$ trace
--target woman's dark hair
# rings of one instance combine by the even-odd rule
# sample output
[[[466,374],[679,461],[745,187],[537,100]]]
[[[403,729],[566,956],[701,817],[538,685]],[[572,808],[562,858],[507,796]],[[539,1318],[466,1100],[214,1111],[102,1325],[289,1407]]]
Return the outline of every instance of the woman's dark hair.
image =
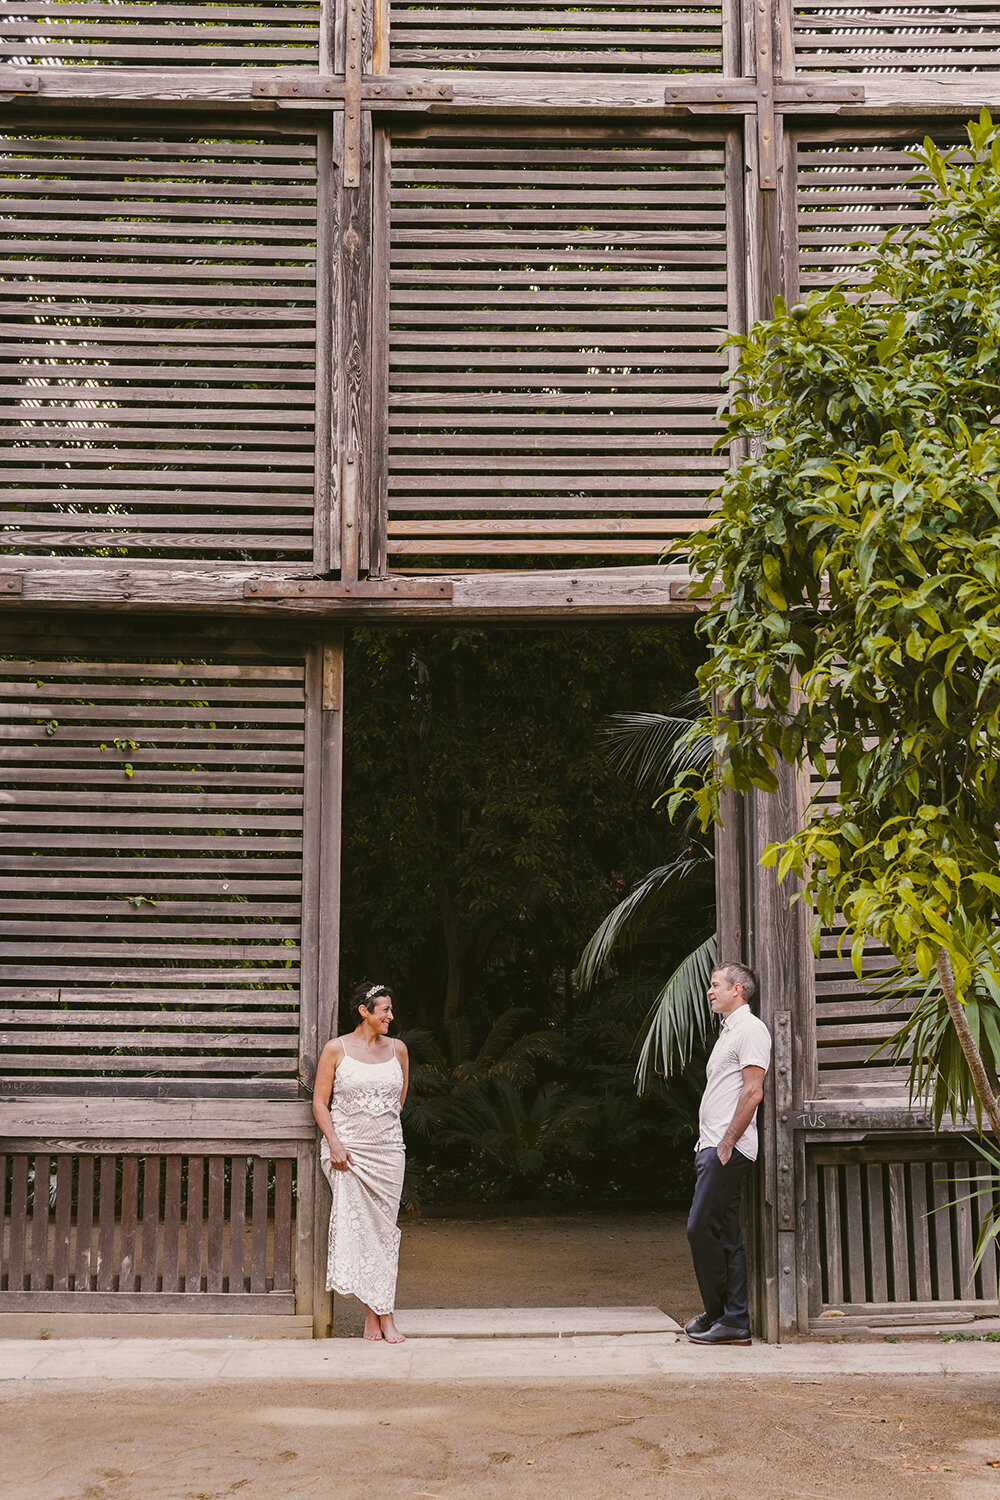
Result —
[[[351,990],[348,1000],[348,1016],[352,1025],[356,1027],[359,1008],[363,1007],[367,1012],[371,1013],[377,1000],[382,997],[387,997],[392,1004],[396,1000],[391,986],[364,979]]]

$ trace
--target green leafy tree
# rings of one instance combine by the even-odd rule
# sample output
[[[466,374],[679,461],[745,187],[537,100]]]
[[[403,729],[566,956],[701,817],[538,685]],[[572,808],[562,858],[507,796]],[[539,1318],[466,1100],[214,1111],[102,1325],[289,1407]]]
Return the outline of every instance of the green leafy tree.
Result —
[[[712,737],[717,759],[696,787],[690,777],[671,799],[675,807],[693,792],[704,823],[717,817],[724,790],[775,789],[778,763],[811,763],[840,782],[836,801],[817,805],[801,830],[764,853],[782,877],[796,875],[815,908],[817,932],[843,912],[857,972],[869,937],[885,945],[909,974],[937,978],[964,1061],[970,1097],[1000,1135],[995,1046],[977,1046],[966,1006],[983,971],[1000,978],[998,839],[1000,804],[1000,178],[1000,132],[985,113],[968,128],[971,152],[942,154],[929,139],[914,155],[925,218],[909,231],[887,236],[869,262],[870,279],[859,292],[836,286],[788,309],[777,300],[773,319],[730,341],[739,350],[728,436],[750,441],[750,456],[726,478],[713,529],[694,541],[690,557],[702,592],[713,596],[702,628],[712,653],[700,681],[721,706],[698,726]],[[995,996],[977,989],[976,1014],[996,1020]]]

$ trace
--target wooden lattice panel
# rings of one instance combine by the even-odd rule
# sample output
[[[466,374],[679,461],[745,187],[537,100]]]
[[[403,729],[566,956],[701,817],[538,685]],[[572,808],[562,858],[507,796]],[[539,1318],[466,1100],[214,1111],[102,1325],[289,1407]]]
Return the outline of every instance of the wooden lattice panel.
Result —
[[[93,135],[17,131],[3,136],[0,285],[0,445],[2,551],[47,557],[66,553],[108,559],[299,559],[312,555],[316,307],[316,140],[145,131]]]
[[[815,1256],[810,1278],[814,1317],[825,1308],[863,1314],[866,1308],[905,1311],[942,1303],[980,1303],[995,1310],[997,1298],[997,1259],[995,1246],[990,1246],[977,1273],[972,1268],[979,1230],[1000,1190],[1000,1179],[990,1178],[986,1161],[965,1158],[961,1146],[923,1151],[915,1144],[907,1149],[869,1142],[861,1151],[830,1146],[819,1149],[809,1169],[809,1211],[815,1227]],[[836,1322],[824,1320],[822,1325],[836,1332]]]
[[[812,958],[815,1005],[815,1099],[861,1100],[875,1098],[905,1106],[908,1101],[908,1066],[904,1063],[893,1063],[888,1053],[879,1049],[902,1027],[912,1008],[906,999],[878,999],[877,986],[895,966],[889,952],[870,941],[865,944],[860,981],[856,976],[852,965],[850,937],[844,938],[844,927],[841,919],[834,930],[821,932],[819,955]],[[824,780],[814,771],[810,786],[816,809],[836,800],[837,780]]]
[[[575,142],[512,130],[499,145],[488,133],[393,140],[392,193],[388,552],[392,562],[509,555],[659,555],[668,538],[697,527],[727,460],[712,453],[719,379],[726,365],[716,348],[728,321],[725,142],[678,140],[651,131],[609,138],[584,130]]]
[[[0,1268],[0,1311],[193,1311],[215,1311],[293,1313],[294,1159],[241,1154],[187,1155],[120,1153],[75,1155],[22,1152],[0,1158],[2,1257]]]
[[[918,143],[916,134],[873,141],[870,131],[865,139],[800,139],[797,144],[797,213],[799,286],[802,293],[844,280],[857,283],[862,277],[861,264],[887,232],[900,226],[907,227],[923,222],[924,212],[912,179],[918,165],[907,151]],[[948,135],[943,133],[939,143],[948,146]]]
[[[4,1046],[0,1077],[69,1077],[283,1079],[294,1093],[297,1067],[304,707],[302,666],[238,666],[215,663],[35,661],[0,661],[0,727],[6,788],[0,813],[0,1017]]]
[[[958,71],[996,71],[1000,64],[1000,11],[992,0],[954,5],[941,2],[907,6],[888,0],[869,0],[863,4],[830,5],[827,0],[794,0],[794,31],[796,67],[801,70],[954,73]]]
[[[450,3],[408,5],[397,0],[391,9],[391,57],[392,65],[558,71],[585,69],[603,71],[722,71],[723,0],[679,5],[660,0],[620,8],[608,3],[569,8],[562,4],[476,5],[460,0]]]
[[[190,0],[114,0],[81,0],[0,0],[0,59],[17,65],[186,66],[318,66],[320,1],[247,0],[239,5],[194,3]]]

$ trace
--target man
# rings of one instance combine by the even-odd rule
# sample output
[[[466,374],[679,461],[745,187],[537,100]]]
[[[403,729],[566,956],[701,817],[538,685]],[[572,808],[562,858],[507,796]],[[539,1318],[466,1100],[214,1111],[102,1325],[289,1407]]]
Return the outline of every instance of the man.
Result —
[[[751,1004],[758,990],[754,972],[742,963],[723,963],[713,970],[708,996],[713,1013],[723,1018],[720,1033],[707,1065],[706,1084],[699,1111],[699,1136],[696,1147],[696,1187],[686,1230],[705,1311],[688,1322],[685,1330],[690,1341],[703,1344],[750,1344],[746,1259],[739,1224],[740,1192],[759,1150],[755,1114],[763,1095],[763,1081],[771,1056],[771,1038],[766,1026],[752,1013]]]

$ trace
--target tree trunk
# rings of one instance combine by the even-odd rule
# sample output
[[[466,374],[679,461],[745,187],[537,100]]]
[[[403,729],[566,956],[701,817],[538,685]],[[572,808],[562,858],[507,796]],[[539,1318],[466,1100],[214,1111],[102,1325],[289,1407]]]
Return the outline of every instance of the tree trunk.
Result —
[[[1000,1105],[990,1083],[983,1061],[971,1032],[964,1007],[955,994],[954,976],[949,956],[943,948],[939,948],[937,956],[937,970],[951,1019],[970,1070],[975,1093],[983,1106],[995,1136],[1000,1140]]]

